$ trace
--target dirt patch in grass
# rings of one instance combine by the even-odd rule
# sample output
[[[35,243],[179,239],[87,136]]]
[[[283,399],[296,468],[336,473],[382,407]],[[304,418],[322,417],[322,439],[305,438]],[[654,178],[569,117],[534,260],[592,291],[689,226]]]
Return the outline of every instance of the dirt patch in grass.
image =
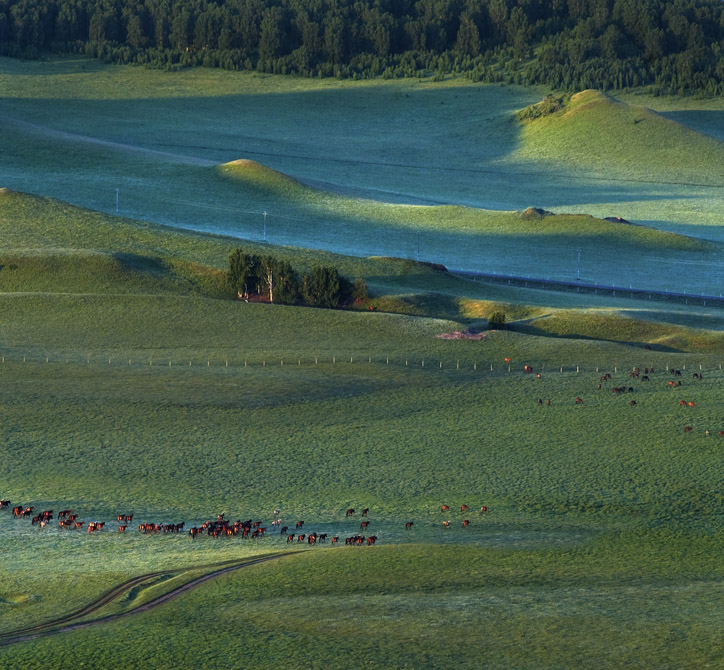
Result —
[[[435,337],[439,339],[450,340],[483,340],[488,331],[463,330],[465,331],[455,331],[448,333],[437,334]]]

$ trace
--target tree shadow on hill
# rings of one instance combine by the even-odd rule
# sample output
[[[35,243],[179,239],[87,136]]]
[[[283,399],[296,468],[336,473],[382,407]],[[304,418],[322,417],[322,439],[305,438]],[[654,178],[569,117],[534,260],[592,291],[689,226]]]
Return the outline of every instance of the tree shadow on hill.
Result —
[[[724,141],[724,111],[720,110],[683,110],[677,111],[657,112],[662,116],[687,126],[699,132],[710,136],[717,140]]]
[[[128,252],[115,252],[110,255],[125,271],[138,272],[156,276],[168,275],[168,268],[165,261],[158,257],[132,253]]]
[[[649,351],[664,353],[687,353],[682,349],[655,344],[643,342],[620,340],[603,337],[595,337],[572,333],[566,334],[558,334],[536,327],[529,322],[535,319],[532,319],[521,322],[509,323],[506,328],[511,331],[522,334],[559,339],[584,340],[595,342],[607,342],[642,349]]]

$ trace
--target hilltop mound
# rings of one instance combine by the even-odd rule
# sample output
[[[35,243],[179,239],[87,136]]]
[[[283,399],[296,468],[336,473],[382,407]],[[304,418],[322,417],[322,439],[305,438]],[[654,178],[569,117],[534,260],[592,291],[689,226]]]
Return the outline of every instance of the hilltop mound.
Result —
[[[521,147],[513,154],[516,159],[554,164],[558,170],[586,168],[602,176],[663,180],[689,183],[720,184],[724,181],[724,143],[664,117],[648,108],[623,103],[600,91],[586,90],[572,96],[564,107],[549,114],[521,122]]]
[[[238,159],[221,165],[215,169],[223,176],[241,182],[250,187],[261,190],[274,192],[291,199],[306,199],[317,194],[326,193],[305,185],[293,178],[250,159]]]

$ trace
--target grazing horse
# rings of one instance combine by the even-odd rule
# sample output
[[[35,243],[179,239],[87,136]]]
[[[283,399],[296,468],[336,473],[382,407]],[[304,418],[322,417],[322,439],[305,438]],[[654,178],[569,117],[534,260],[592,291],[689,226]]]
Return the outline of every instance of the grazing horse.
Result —
[[[469,506],[465,504],[461,504],[460,509],[461,512],[469,511]]]
[[[360,528],[363,529],[364,529],[368,527],[370,523],[369,521],[363,521],[362,523],[361,521]]]
[[[408,522],[406,522],[405,527],[407,530],[411,529],[414,523],[415,522],[410,521]]]
[[[575,403],[578,404],[583,404],[583,400],[579,397],[578,396],[575,400]]]
[[[443,525],[445,528],[449,528],[450,526],[450,521],[442,521]]]
[[[690,426],[686,426],[685,428],[685,432],[690,432],[694,429]]]
[[[718,431],[718,436],[723,437],[724,437],[724,431]]]
[[[687,405],[687,401],[683,400],[680,401],[680,406],[685,406]]]
[[[466,527],[470,525],[470,520],[466,519],[462,522],[463,527]]]
[[[486,506],[481,506],[480,513],[488,513],[488,507]]]
[[[292,533],[288,535],[287,536],[287,543],[293,542],[295,535],[296,534]]]
[[[533,371],[532,367],[529,365],[524,365],[524,372],[527,373],[532,373]]]
[[[15,506],[13,509],[13,516],[18,517],[22,516],[23,508],[22,506]]]
[[[299,534],[301,535],[298,535],[297,541],[300,543],[304,541],[305,539],[305,535],[303,534]]]
[[[355,510],[352,508],[350,508],[346,510],[346,518],[355,514]]]
[[[378,536],[369,536],[367,539],[367,545],[370,546],[375,544],[377,537]]]
[[[688,406],[691,407],[695,407],[695,403],[690,401],[689,403],[688,401]]]
[[[72,509],[68,509],[66,510],[61,510],[58,514],[58,518],[60,519],[65,518],[72,514],[73,510]]]
[[[369,508],[364,508],[361,513],[361,516],[366,517],[367,517],[369,510]]]
[[[280,530],[280,535],[285,535],[287,534],[288,526],[282,526]]]
[[[638,403],[634,400],[631,400],[630,402],[630,406],[636,406],[637,404]]]
[[[511,362],[511,358],[509,357],[505,357],[504,360],[505,363],[509,363]]]
[[[448,512],[450,511],[450,507],[447,505],[443,504],[442,506],[441,504],[441,512]]]
[[[0,499],[0,509],[7,508],[9,505],[11,501],[6,499],[2,499],[1,501]]]
[[[122,524],[124,525],[119,525],[118,529],[118,533],[124,533],[127,529],[127,524]]]
[[[331,540],[332,544],[337,544],[339,540],[339,537],[337,536],[333,536]]]
[[[302,520],[297,522],[296,523],[296,528],[299,529],[303,527],[304,523],[304,521]]]

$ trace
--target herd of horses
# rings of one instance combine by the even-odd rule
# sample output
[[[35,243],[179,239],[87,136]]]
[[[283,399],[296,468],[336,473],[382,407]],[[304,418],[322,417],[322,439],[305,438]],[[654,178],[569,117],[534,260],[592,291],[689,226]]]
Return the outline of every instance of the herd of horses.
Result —
[[[189,528],[188,533],[192,540],[204,535],[212,538],[235,537],[256,540],[266,536],[267,530],[262,521],[254,519],[229,521],[223,513],[217,515],[216,520],[210,520]],[[286,536],[286,543],[314,545],[325,544],[329,536],[328,533],[302,532],[305,523],[302,519],[295,523],[294,532],[290,532],[289,526],[282,526],[278,510],[274,510],[271,526],[282,536]],[[78,515],[71,508],[58,512],[58,528],[65,530],[81,530],[85,527],[87,534],[103,531],[107,521],[94,521],[86,522],[78,519]],[[176,534],[184,532],[185,522],[171,523],[141,522],[138,526],[138,531],[143,535]],[[47,526],[54,518],[54,510],[46,510],[34,515],[34,506],[26,505],[17,505],[12,508],[13,517],[20,518],[32,517],[32,525]],[[373,546],[377,541],[379,536],[358,534],[347,536],[344,540],[345,546]],[[133,513],[121,513],[116,516],[117,525],[117,533],[125,533],[133,519]],[[360,531],[368,530],[372,522],[368,519],[369,508],[361,509]],[[0,510],[9,508],[11,501],[3,498],[0,502]],[[345,519],[356,516],[355,508],[348,508],[345,513]],[[340,535],[334,535],[329,539],[332,545],[341,544]],[[465,514],[470,512],[470,506],[461,503],[460,512]],[[451,508],[444,503],[439,510],[443,513],[449,513]],[[404,528],[409,531],[414,527],[414,521],[407,521]],[[471,519],[462,519],[462,527],[471,526]],[[441,523],[444,528],[450,528],[452,521],[446,520]],[[480,514],[487,514],[489,510],[487,506],[481,506]]]
[[[264,537],[267,531],[261,520],[227,521],[224,514],[219,514],[215,521],[208,521],[187,530],[192,540],[201,535],[217,538],[234,537],[257,539]],[[289,526],[281,526],[278,509],[274,511],[273,527],[279,530],[279,535],[286,536],[286,542],[305,543],[309,545],[325,544],[328,537],[327,533],[300,533],[304,525],[304,520],[296,521],[295,532],[289,533]],[[85,527],[87,534],[103,531],[106,521],[91,521],[87,523],[78,519],[78,514],[71,509],[64,509],[57,514],[58,527],[63,530],[81,530]],[[12,509],[13,516],[19,519],[30,518],[32,526],[45,527],[54,519],[54,510],[44,510],[36,513],[33,505],[15,505]],[[139,524],[138,531],[147,535],[183,533],[185,523],[166,523],[144,522]],[[374,545],[378,538],[374,535],[370,536],[355,534],[344,539],[347,546]],[[633,368],[627,376],[647,383],[656,371],[653,367]],[[125,533],[133,519],[133,514],[123,513],[117,515],[117,533]],[[611,386],[611,392],[616,395],[635,393],[634,386]],[[367,530],[371,523],[368,518],[369,507],[361,510],[360,530]],[[611,373],[605,373],[598,384],[599,390],[612,379]],[[681,399],[678,404],[683,407],[696,408],[694,400]],[[12,501],[5,499],[0,499],[0,510],[9,508]],[[673,368],[666,371],[673,377],[682,377],[682,371]],[[354,508],[347,508],[345,518],[354,517],[357,513]],[[460,510],[461,514],[470,513],[470,506],[461,503]],[[444,515],[451,512],[450,505],[442,504],[440,510]],[[682,382],[669,380],[667,384],[670,388],[682,386]],[[412,530],[415,521],[406,521],[405,530]],[[472,521],[466,517],[462,521],[462,527],[469,527]],[[452,521],[445,519],[442,523],[443,528],[451,528]],[[694,372],[691,379],[703,380],[703,374]],[[331,544],[339,544],[340,538],[336,535],[331,538]],[[524,373],[533,373],[531,365],[524,365]],[[482,506],[479,513],[488,514],[488,506]],[[693,431],[693,426],[686,426],[684,430],[687,434]],[[577,397],[574,403],[583,405],[583,398]],[[537,398],[537,404],[543,404],[542,398]],[[724,429],[717,434],[724,438]],[[631,400],[630,405],[635,406],[637,401]],[[710,436],[710,431],[706,429],[705,434]]]

